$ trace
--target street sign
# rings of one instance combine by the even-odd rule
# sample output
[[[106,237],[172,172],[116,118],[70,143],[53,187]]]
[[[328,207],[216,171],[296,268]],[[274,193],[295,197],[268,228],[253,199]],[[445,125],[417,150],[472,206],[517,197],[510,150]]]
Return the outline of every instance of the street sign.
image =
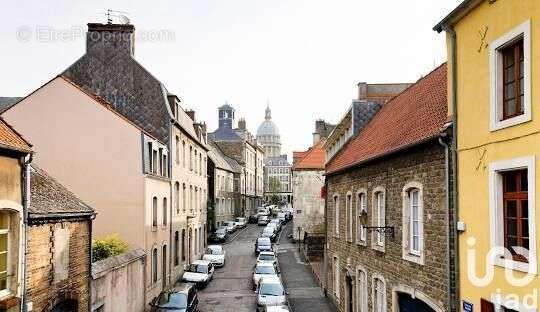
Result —
[[[463,301],[463,311],[466,312],[473,312],[473,304],[466,301]]]

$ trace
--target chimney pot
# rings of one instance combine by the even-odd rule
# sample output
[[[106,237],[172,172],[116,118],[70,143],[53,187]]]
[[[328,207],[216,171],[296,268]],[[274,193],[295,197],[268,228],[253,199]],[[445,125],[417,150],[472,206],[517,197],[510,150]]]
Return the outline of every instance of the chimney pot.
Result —
[[[191,119],[195,122],[195,111],[193,110],[187,110],[186,113],[190,118]]]

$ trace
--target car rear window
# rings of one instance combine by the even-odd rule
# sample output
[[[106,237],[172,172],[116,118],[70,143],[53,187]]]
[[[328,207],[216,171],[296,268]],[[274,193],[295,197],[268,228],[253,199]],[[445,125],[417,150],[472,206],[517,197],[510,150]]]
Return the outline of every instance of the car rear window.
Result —
[[[180,309],[187,308],[187,297],[185,294],[181,293],[164,293],[160,294],[156,303],[161,308],[178,308]]]

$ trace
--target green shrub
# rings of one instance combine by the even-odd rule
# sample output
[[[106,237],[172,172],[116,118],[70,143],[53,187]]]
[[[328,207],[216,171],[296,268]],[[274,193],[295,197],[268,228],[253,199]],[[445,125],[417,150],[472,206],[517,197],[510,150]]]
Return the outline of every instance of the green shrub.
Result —
[[[99,239],[93,240],[92,245],[92,261],[95,262],[103,259],[121,254],[127,252],[129,249],[129,245],[121,239],[118,234],[111,234]]]

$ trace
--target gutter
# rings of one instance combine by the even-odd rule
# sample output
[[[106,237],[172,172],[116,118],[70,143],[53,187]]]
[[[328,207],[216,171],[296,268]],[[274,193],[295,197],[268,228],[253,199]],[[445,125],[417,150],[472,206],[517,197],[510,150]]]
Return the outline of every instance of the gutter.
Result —
[[[452,237],[455,239],[454,247],[455,273],[454,279],[455,287],[455,310],[457,311],[460,304],[460,291],[458,283],[460,279],[459,256],[459,239],[457,231],[457,224],[459,216],[459,205],[458,198],[459,194],[458,187],[458,155],[457,150],[458,134],[457,130],[458,124],[458,114],[457,97],[458,93],[457,84],[458,86],[457,71],[458,66],[457,63],[457,35],[454,29],[450,27],[445,27],[445,31],[450,35],[452,47],[451,55],[452,59],[452,73],[451,77],[452,81],[452,87],[451,91],[452,99],[453,118],[452,137],[452,177],[453,198],[452,199],[453,209],[455,216],[453,227]]]

